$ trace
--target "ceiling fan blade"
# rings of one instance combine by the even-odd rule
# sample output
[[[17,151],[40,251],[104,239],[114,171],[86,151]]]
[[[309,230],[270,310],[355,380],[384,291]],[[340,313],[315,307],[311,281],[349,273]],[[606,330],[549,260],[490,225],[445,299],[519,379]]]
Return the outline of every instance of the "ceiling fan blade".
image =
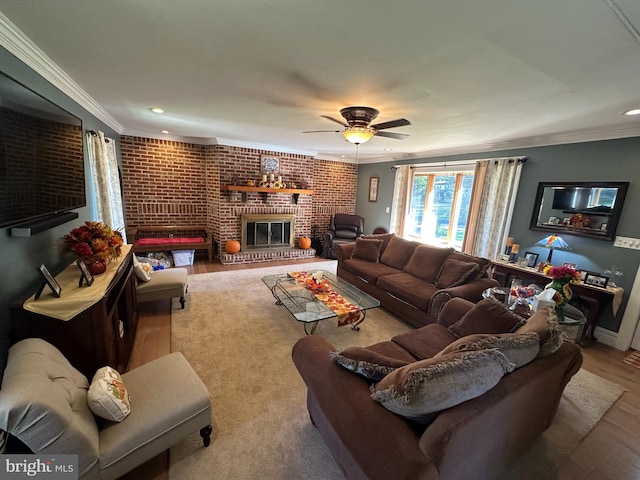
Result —
[[[377,131],[375,135],[380,137],[384,137],[401,140],[405,139],[409,137],[409,134],[396,133],[390,132],[383,132]]]
[[[317,130],[313,131],[304,131],[301,133],[339,133],[342,131],[340,130]]]
[[[411,125],[410,121],[403,118],[392,120],[387,122],[383,122],[378,124],[372,125],[369,127],[379,130],[398,127]]]
[[[349,124],[335,118],[325,115],[321,115],[322,117],[332,121],[341,125],[345,127],[349,127]]]

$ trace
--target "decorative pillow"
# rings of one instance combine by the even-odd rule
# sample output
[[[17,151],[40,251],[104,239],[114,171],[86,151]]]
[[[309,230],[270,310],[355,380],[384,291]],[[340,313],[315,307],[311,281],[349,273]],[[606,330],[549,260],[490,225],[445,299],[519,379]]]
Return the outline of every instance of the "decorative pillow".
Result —
[[[97,370],[89,387],[87,400],[89,408],[95,415],[110,421],[120,422],[128,416],[131,410],[129,394],[127,392],[120,375],[115,369],[107,366]]]
[[[380,262],[397,269],[402,270],[412,255],[414,251],[419,244],[418,242],[406,240],[400,237],[392,237],[380,258]]]
[[[472,263],[477,263],[479,267],[477,271],[473,274],[469,281],[475,280],[483,277],[492,264],[492,262],[488,259],[467,254],[457,251],[453,251],[449,258],[455,260],[467,262]]]
[[[477,263],[471,262],[464,262],[451,259],[447,259],[444,263],[436,281],[435,286],[439,289],[444,289],[453,287],[464,284],[470,276],[472,276],[479,268]]]
[[[524,324],[517,329],[514,333],[519,334],[533,332],[538,334],[540,341],[540,350],[537,357],[544,357],[553,353],[560,348],[563,342],[562,334],[557,319],[557,315],[553,307],[538,309]]]
[[[487,334],[476,334],[467,336],[459,339],[453,342],[435,356],[440,356],[457,351],[475,351],[495,348],[502,352],[509,361],[514,364],[516,369],[527,364],[537,357],[540,347],[540,339],[537,333],[533,332],[519,334],[499,334],[495,335]]]
[[[450,326],[448,330],[453,334],[459,338],[472,334],[485,333],[491,334],[510,333],[514,331],[524,324],[524,319],[508,310],[505,305],[492,297],[489,297],[480,301],[459,320]],[[516,332],[519,333],[527,333],[525,332]]]
[[[377,381],[380,380],[397,368],[407,365],[407,362],[395,359],[370,350],[366,348],[358,347],[350,347],[340,352],[330,352],[330,356],[339,364],[349,370],[359,374],[365,378]]]
[[[140,262],[135,255],[133,261],[134,271],[138,279],[145,281],[149,281],[154,270],[154,267],[149,264]]]
[[[355,259],[359,259],[377,263],[379,262],[379,255],[383,242],[382,240],[357,238],[355,245],[350,258]]]
[[[411,274],[413,276],[428,282],[434,282],[436,279],[444,263],[452,252],[454,248],[444,248],[423,244],[417,246],[412,256],[404,268],[404,272]]]
[[[384,253],[385,250],[391,239],[391,238],[395,237],[395,233],[389,233],[385,234],[379,234],[365,235],[359,238],[371,239],[382,240],[383,242],[382,246],[380,250],[380,254]]]
[[[429,421],[434,413],[479,396],[495,386],[503,376],[513,370],[513,366],[501,352],[496,349],[466,352],[457,352],[416,362],[395,370],[386,376],[378,383],[370,387],[372,399],[380,403],[389,410],[417,422]]]

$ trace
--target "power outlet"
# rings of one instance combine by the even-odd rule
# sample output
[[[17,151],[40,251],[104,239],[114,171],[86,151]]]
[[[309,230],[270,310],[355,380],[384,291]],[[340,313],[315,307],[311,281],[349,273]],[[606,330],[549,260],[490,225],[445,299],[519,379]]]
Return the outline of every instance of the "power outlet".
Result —
[[[625,248],[631,249],[640,250],[640,239],[628,237],[616,236],[614,243],[614,247]]]

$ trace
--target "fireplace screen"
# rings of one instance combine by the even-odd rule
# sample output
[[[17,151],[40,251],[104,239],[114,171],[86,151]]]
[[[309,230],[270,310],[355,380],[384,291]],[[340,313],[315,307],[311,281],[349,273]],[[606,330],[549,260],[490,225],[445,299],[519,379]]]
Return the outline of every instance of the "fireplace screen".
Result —
[[[279,215],[244,215],[242,223],[242,249],[276,248],[293,247],[294,221],[294,217],[290,215],[285,216]]]

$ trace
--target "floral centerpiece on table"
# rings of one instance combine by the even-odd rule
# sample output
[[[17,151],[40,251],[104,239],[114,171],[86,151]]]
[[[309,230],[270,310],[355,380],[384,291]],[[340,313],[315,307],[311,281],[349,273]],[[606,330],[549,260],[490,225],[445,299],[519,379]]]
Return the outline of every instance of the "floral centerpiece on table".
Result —
[[[63,246],[65,251],[69,251],[74,253],[87,261],[101,261],[105,262],[112,258],[116,258],[120,256],[123,243],[122,234],[101,222],[87,221],[85,224],[74,229],[63,237]]]
[[[579,273],[573,268],[565,266],[554,267],[554,266],[549,265],[545,267],[543,272],[544,274],[561,283],[575,282],[575,281],[579,280]]]

